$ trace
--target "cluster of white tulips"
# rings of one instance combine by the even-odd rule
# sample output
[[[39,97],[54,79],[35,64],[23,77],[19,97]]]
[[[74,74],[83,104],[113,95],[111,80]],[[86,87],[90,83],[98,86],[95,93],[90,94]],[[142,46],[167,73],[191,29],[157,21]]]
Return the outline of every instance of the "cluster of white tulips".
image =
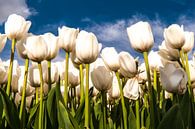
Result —
[[[127,32],[131,46],[135,50],[143,54],[144,63],[140,63],[138,59],[133,57],[130,53],[123,51],[118,53],[114,47],[106,47],[102,49],[102,44],[99,44],[95,34],[81,30],[62,26],[64,27],[58,29],[58,37],[51,33],[47,33],[40,35],[35,35],[28,32],[31,25],[31,21],[27,21],[21,16],[12,13],[5,23],[5,34],[0,34],[0,51],[2,51],[8,39],[12,41],[10,59],[6,61],[0,60],[0,129],[84,129],[164,129],[191,129],[195,128],[195,100],[194,96],[195,88],[195,60],[188,61],[188,53],[194,48],[194,33],[185,31],[181,25],[174,24],[164,29],[164,40],[160,46],[158,51],[151,50],[154,44],[154,39],[151,27],[148,22],[139,22],[127,28]],[[65,60],[61,62],[53,62],[52,60],[58,55],[59,49],[65,50]],[[25,60],[24,66],[20,66],[18,62],[14,59],[15,49],[19,56]]]

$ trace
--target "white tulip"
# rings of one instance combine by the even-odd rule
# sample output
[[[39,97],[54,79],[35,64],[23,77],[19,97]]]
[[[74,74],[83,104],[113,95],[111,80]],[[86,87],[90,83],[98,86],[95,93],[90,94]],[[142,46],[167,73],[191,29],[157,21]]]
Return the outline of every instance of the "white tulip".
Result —
[[[123,89],[124,95],[125,97],[130,99],[133,100],[137,100],[139,97],[140,88],[137,78],[131,78],[133,79],[129,79],[126,83]]]
[[[60,62],[60,61],[54,63],[57,67],[59,76],[58,74],[59,77],[60,75],[60,79],[63,80],[64,80],[65,68],[65,61]]]
[[[58,43],[59,39],[51,33],[44,33],[46,34],[42,35],[43,39],[44,39],[46,44],[47,44],[48,51],[47,55],[45,59],[47,60],[51,60],[57,56],[59,50],[59,46]]]
[[[190,75],[190,79],[192,83],[195,82],[195,62],[191,60],[189,62],[189,67]]]
[[[119,55],[119,60],[120,68],[119,70],[121,74],[125,77],[130,78],[134,77],[137,73],[137,69],[135,60],[129,53],[125,52],[120,52]]]
[[[31,36],[27,38],[25,47],[27,52],[27,54],[30,60],[31,58],[31,60],[36,62],[40,62],[42,61],[47,57],[48,53],[48,48],[46,43],[42,36]]]
[[[152,70],[157,69],[155,70],[159,71],[159,67],[162,67],[163,66],[161,57],[156,50],[155,52],[153,51],[151,51],[148,56],[149,62],[151,63],[149,63],[151,71]]]
[[[0,77],[0,84],[5,84],[7,82],[8,74],[7,70],[1,59],[0,60],[0,74],[1,72]]]
[[[69,77],[68,80],[71,88],[73,88],[79,85],[80,83],[80,81],[79,70],[73,67],[71,68],[70,66],[70,69],[68,73]]]
[[[96,37],[93,33],[89,33],[85,31],[80,31],[76,40],[76,55],[79,60],[83,63],[86,64],[94,62],[97,58],[99,54],[99,47],[98,42]]]
[[[29,68],[28,81],[29,85],[31,85],[33,87],[40,87],[40,78],[38,66],[34,66],[36,65],[32,66]]]
[[[168,92],[175,93],[184,94],[187,88],[187,75],[185,71],[181,68],[175,68],[177,67],[173,64],[167,64],[164,68],[160,67],[160,77],[163,89],[167,90]]]
[[[93,69],[93,71],[91,73],[91,78],[92,82],[97,90],[102,91],[106,91],[110,89],[112,85],[113,76],[111,72],[110,71],[105,68],[107,67],[101,66],[98,67]]]
[[[183,52],[187,53],[188,52],[189,52],[193,49],[194,45],[194,32],[186,32],[188,31],[184,32],[185,34],[185,42],[182,48]]]
[[[165,59],[173,61],[178,61],[180,57],[179,52],[177,49],[174,49],[169,46],[168,43],[167,44],[164,40],[160,46],[159,47],[159,51],[160,49],[159,54],[159,55]]]
[[[74,66],[79,69],[79,65],[82,64],[80,60],[76,57],[76,52],[74,48],[70,54],[70,58]]]
[[[150,24],[147,22],[145,22],[141,21],[127,28],[128,37],[129,37],[131,44],[132,48],[139,52],[147,52],[152,48],[154,41],[154,40]]]
[[[31,22],[30,21],[26,21],[22,16],[14,14],[11,14],[8,18],[6,22],[5,23],[5,32],[8,37],[10,40],[14,39],[19,40],[23,38],[27,33],[31,25]]]
[[[59,75],[58,71],[58,67],[55,63],[51,63],[51,84],[53,84],[58,81]],[[47,61],[44,61],[40,64],[42,64],[43,73],[43,77],[44,83],[45,81],[48,85],[49,80],[48,76],[48,72]]]
[[[182,45],[183,46],[185,42],[185,36],[183,28],[183,26],[180,27],[180,26],[176,24],[173,24],[171,25],[167,28],[164,29],[164,36],[165,40],[169,45],[171,47],[174,49],[181,49]]]
[[[116,77],[115,75],[113,78],[112,86],[108,92],[109,97],[112,99],[116,99],[120,98],[120,91],[117,78]]]
[[[63,28],[58,28],[59,38],[60,42],[59,46],[65,50],[66,52],[70,52],[74,49],[76,41],[77,36],[79,32],[79,29],[70,28],[65,26],[61,27]]]
[[[119,56],[117,52],[114,47],[107,47],[103,49],[101,53],[101,56],[107,68],[108,68],[112,71],[117,71],[120,67],[119,60]]]
[[[7,36],[5,34],[1,34],[0,32],[0,52],[3,50],[7,40]]]

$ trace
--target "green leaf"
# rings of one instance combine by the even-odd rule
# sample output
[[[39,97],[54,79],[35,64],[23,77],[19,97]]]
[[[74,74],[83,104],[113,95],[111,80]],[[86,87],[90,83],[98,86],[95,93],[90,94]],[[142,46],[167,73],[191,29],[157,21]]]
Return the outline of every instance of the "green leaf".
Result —
[[[0,126],[2,123],[2,117],[1,117],[3,113],[3,101],[1,95],[0,96]]]
[[[163,118],[158,127],[158,129],[185,129],[183,120],[182,119],[181,112],[179,110],[179,106],[180,105],[176,104],[170,108]]]
[[[15,105],[9,98],[9,96],[7,96],[7,94],[0,88],[1,97],[3,102],[4,107],[5,117],[9,125],[12,129],[20,129],[20,124],[19,115],[17,111],[17,109]]]
[[[52,127],[56,129],[58,127],[57,118],[57,106],[56,99],[56,95],[55,88],[57,87],[53,88],[52,88],[48,95],[47,102],[46,100],[47,108],[47,112],[51,123]]]
[[[32,123],[34,120],[36,116],[37,112],[39,112],[39,103],[37,104],[32,108],[30,109],[30,113],[27,126],[29,129],[30,127],[32,124]]]
[[[129,111],[128,122],[129,120],[128,125],[129,123],[129,129],[136,129],[137,128],[136,125],[136,118],[132,108],[132,106],[130,106]]]

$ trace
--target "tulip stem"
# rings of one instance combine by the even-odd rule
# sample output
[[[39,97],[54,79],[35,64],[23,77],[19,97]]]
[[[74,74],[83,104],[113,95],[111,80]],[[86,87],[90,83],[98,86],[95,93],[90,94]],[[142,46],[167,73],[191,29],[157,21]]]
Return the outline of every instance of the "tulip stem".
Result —
[[[10,91],[12,79],[13,63],[15,50],[16,40],[17,39],[12,39],[11,53],[10,58],[9,72],[8,75],[8,82],[6,92],[8,96],[10,95]]]
[[[184,60],[183,53],[182,49],[180,50],[179,51],[180,57],[183,69],[184,68],[185,69],[186,68]]]
[[[40,107],[39,110],[40,108],[39,113],[39,129],[43,129],[43,85],[44,85],[42,73],[42,69],[41,62],[39,62],[38,65],[39,70],[40,74],[40,82],[41,80],[40,87]]]
[[[81,64],[79,65],[80,75],[80,104],[83,102],[84,98],[84,88],[83,75],[83,65]]]
[[[65,77],[64,90],[64,97],[65,105],[67,108],[68,102],[68,70],[69,66],[68,68],[69,62],[69,52],[66,52],[65,65]]]
[[[48,65],[48,94],[51,89],[51,60],[47,61]]]
[[[39,92],[38,94],[39,90],[38,87],[35,87],[35,98],[36,96],[35,100],[35,104],[38,104]]]
[[[150,68],[149,67],[148,56],[148,52],[143,52],[143,53],[145,64],[147,74],[148,84],[149,98],[150,112],[150,118],[151,122],[150,120],[151,124],[150,122],[151,129],[155,129],[155,124],[154,111],[153,96],[153,91],[151,83]]]
[[[191,81],[190,72],[188,60],[188,56],[187,53],[184,53],[186,65],[185,64],[186,68],[186,72],[188,77],[188,88],[189,96],[191,97],[192,96],[192,100],[194,101],[194,97],[192,95],[194,95],[191,93],[193,93],[191,85]]]
[[[23,115],[25,104],[26,93],[26,89],[27,81],[28,73],[29,59],[25,59],[25,68],[24,79],[23,83],[22,96],[21,104],[20,108],[19,117],[21,121]]]
[[[140,118],[139,107],[140,109],[139,99],[137,99],[136,102],[136,125],[137,129],[140,129]]]
[[[107,101],[106,91],[103,91],[101,92],[102,96],[102,101],[103,115],[103,128],[106,129],[107,127],[107,119],[106,121],[107,115],[107,109],[106,105],[107,107],[106,102],[107,104],[106,99]]]
[[[89,74],[90,64],[86,64],[86,81],[85,96],[85,128],[89,129],[87,128],[89,128]]]
[[[123,92],[123,88],[120,80],[119,73],[117,72],[115,72],[117,78],[120,91],[121,102],[122,106],[123,116],[124,125],[124,129],[127,129],[127,111],[125,105]]]

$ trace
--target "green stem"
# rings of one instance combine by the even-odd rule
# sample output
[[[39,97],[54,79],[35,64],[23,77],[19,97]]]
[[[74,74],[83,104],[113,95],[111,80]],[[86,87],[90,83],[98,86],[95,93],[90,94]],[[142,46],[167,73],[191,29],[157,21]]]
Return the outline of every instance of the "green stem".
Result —
[[[48,65],[48,94],[51,89],[51,60],[47,61]]]
[[[65,80],[64,85],[65,83],[64,88],[64,97],[65,105],[67,108],[68,102],[68,72],[69,58],[69,52],[66,52],[65,66]]]
[[[40,82],[41,80],[40,89],[40,104],[39,117],[39,129],[43,129],[43,85],[44,85],[42,73],[42,69],[41,62],[39,62],[38,65],[39,70],[40,74]]]
[[[104,129],[108,128],[107,127],[107,109],[106,105],[107,107],[106,102],[107,99],[106,95],[106,91],[103,91],[101,92],[102,96],[102,101],[103,115],[103,125]]]
[[[35,100],[35,104],[38,104],[39,93],[37,92],[39,92],[39,88],[37,87],[35,87],[35,96],[36,94],[35,98],[36,96]]]
[[[191,83],[191,79],[190,72],[189,68],[188,57],[187,53],[184,53],[186,65],[185,64],[186,68],[186,72],[188,77],[188,90],[190,97],[192,93]]]
[[[140,129],[140,116],[139,109],[140,107],[139,100],[140,99],[136,100],[136,125],[137,129]]]
[[[28,73],[29,59],[25,59],[25,68],[24,79],[22,93],[22,97],[20,109],[19,116],[20,120],[21,120],[23,115],[25,104],[26,93],[26,89],[27,81]]]
[[[12,39],[11,53],[10,58],[9,72],[8,75],[8,82],[6,92],[8,96],[10,95],[10,91],[12,79],[13,63],[15,50],[16,40],[17,39]]]
[[[85,128],[89,129],[87,128],[89,128],[89,113],[90,115],[89,110],[89,74],[90,64],[86,64],[86,81],[85,96]]]
[[[153,74],[154,80],[153,79],[154,83],[153,81],[154,86],[154,90],[156,91],[157,94],[157,73],[156,69],[153,70]]]
[[[155,129],[155,123],[154,112],[153,97],[153,91],[151,83],[150,69],[149,66],[148,57],[148,53],[147,52],[143,52],[144,59],[145,63],[146,70],[148,82],[148,88],[149,94],[149,98],[150,112],[150,118],[151,122],[150,120],[151,124],[150,122],[151,126],[151,129]]]
[[[179,51],[180,57],[182,65],[184,69],[186,68],[184,60],[183,53],[182,49],[180,50]]]
[[[115,72],[117,78],[120,91],[121,102],[122,106],[123,116],[123,120],[124,124],[123,122],[124,126],[124,129],[127,129],[127,111],[125,105],[123,92],[123,88],[120,80],[119,73],[117,72]]]
[[[79,65],[80,75],[80,105],[84,99],[84,87],[83,74],[83,65],[81,64]]]

